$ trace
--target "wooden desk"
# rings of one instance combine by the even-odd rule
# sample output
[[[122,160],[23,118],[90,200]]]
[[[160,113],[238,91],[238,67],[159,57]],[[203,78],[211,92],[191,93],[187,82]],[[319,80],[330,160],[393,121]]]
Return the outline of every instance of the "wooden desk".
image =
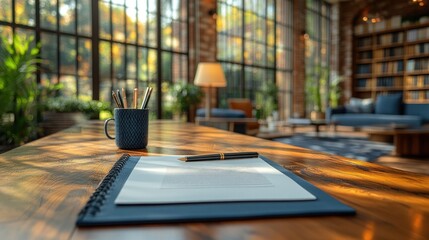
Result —
[[[429,176],[414,174],[388,168],[374,164],[337,157],[262,139],[191,124],[163,121],[159,122],[151,121],[150,126],[149,144],[147,150],[135,151],[119,151],[111,140],[106,139],[102,130],[102,122],[91,122],[81,127],[67,130],[30,143],[0,155],[0,239],[174,239],[356,239],[429,239]],[[75,228],[75,222],[77,215],[99,183],[122,153],[127,152],[133,155],[188,154],[199,154],[222,151],[257,151],[280,164],[358,211],[356,216],[297,217],[215,222],[210,223],[154,224],[125,227]]]

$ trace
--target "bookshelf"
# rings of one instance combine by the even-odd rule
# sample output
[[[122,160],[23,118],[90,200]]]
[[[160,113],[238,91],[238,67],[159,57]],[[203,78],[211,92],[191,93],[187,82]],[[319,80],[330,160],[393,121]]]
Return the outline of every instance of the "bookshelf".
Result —
[[[370,24],[366,23],[355,26],[354,33],[353,83],[353,96],[361,98],[371,98],[375,99],[379,94],[403,93],[405,103],[422,104],[429,104],[429,16],[422,16],[417,22],[411,23],[405,21],[399,16],[395,16],[374,24]]]

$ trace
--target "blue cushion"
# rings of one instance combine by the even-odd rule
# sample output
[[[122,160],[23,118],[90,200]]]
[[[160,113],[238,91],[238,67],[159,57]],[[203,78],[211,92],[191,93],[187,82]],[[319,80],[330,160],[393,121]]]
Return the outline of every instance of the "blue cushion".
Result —
[[[421,127],[422,123],[422,119],[420,116],[404,115],[394,115],[372,114],[363,114],[349,113],[347,114],[339,114],[333,115],[331,121],[338,125],[358,127],[376,125],[380,125],[380,126],[384,125],[395,124],[402,124],[406,125],[411,128],[417,128]]]
[[[397,115],[402,114],[402,94],[391,94],[387,95],[380,95],[377,97],[375,109],[375,113],[378,114],[388,114]]]
[[[211,111],[211,117],[228,118],[244,118],[246,117],[244,112],[240,110],[228,109],[216,108],[212,108]],[[196,115],[199,117],[205,117],[205,108],[200,108],[199,110],[198,108]]]

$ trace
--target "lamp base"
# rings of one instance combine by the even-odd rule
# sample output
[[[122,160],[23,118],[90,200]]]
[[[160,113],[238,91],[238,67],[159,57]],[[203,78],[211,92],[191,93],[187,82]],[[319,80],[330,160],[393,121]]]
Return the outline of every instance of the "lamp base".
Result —
[[[206,98],[205,115],[206,119],[212,118],[211,117],[211,87],[208,87],[207,90],[206,94]]]

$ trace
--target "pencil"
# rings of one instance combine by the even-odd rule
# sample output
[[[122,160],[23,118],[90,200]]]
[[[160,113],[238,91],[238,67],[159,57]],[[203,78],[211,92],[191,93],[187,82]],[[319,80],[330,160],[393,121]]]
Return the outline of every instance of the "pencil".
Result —
[[[220,153],[214,154],[200,155],[190,156],[179,158],[179,160],[187,162],[190,161],[198,161],[219,160],[226,160],[237,159],[252,158],[256,158],[260,155],[256,152],[234,152],[232,153]]]
[[[124,88],[122,88],[122,94],[123,102],[124,106],[122,107],[127,108],[128,102],[127,104],[126,92]]]
[[[133,108],[136,109],[137,109],[138,93],[138,89],[136,88],[134,88],[133,95]]]
[[[118,108],[121,108],[120,104],[117,97],[115,92],[113,90],[112,93],[112,97],[114,100]]]

